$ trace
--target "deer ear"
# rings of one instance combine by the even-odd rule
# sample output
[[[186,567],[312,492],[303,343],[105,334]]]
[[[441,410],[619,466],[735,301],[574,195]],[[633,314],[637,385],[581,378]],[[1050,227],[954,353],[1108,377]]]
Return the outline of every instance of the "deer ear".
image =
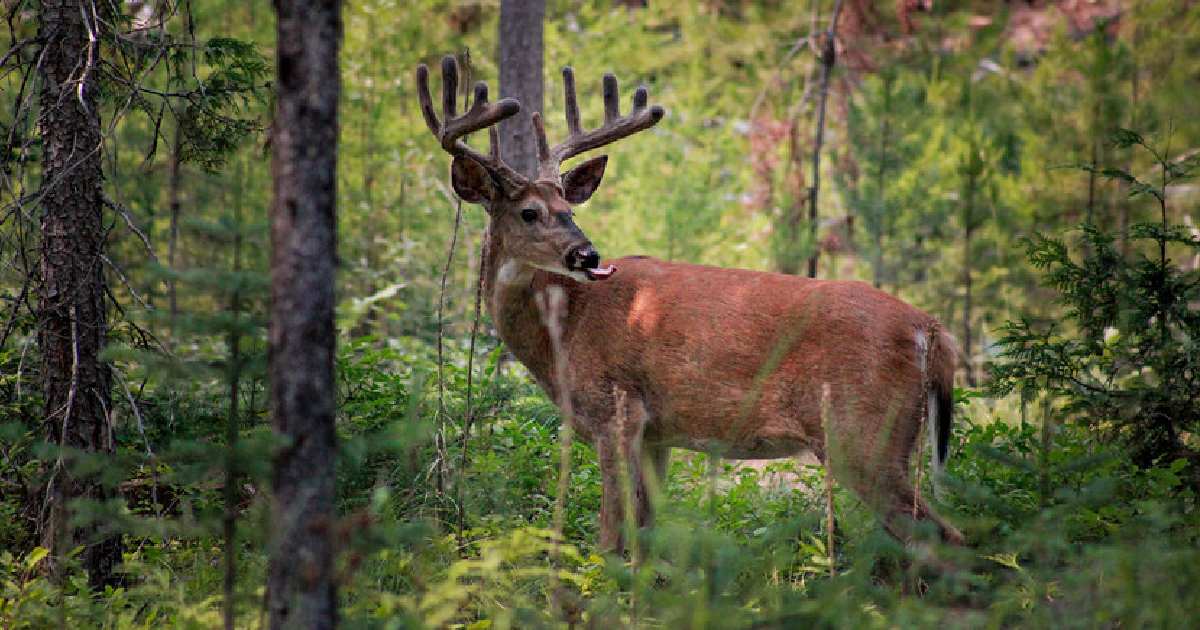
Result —
[[[460,198],[469,203],[481,204],[495,199],[498,191],[497,184],[485,167],[477,161],[469,157],[458,156],[453,160],[451,170],[452,186]]]
[[[607,161],[607,156],[600,156],[586,161],[563,175],[562,179],[565,199],[572,204],[579,204],[587,201],[599,185],[603,176]]]

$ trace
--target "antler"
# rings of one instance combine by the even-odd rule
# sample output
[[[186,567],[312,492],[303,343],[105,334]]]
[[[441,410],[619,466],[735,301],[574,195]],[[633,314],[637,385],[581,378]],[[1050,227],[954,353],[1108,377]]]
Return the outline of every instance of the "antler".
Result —
[[[498,135],[495,125],[500,121],[516,114],[520,108],[519,101],[507,97],[494,103],[488,103],[488,88],[485,82],[479,80],[474,87],[474,102],[470,109],[461,116],[456,117],[456,96],[458,84],[458,65],[453,55],[447,55],[442,60],[443,91],[442,98],[444,123],[439,121],[434,109],[428,83],[429,70],[426,65],[420,64],[415,72],[421,109],[427,125],[444,150],[457,157],[470,157],[513,185],[519,185],[527,180],[505,163],[500,157]],[[490,146],[488,156],[469,147],[461,138],[482,128],[488,128]]]
[[[605,122],[601,127],[587,132],[582,132],[575,88],[574,73],[570,66],[563,68],[564,91],[566,114],[569,135],[566,140],[552,148],[548,146],[544,126],[539,113],[534,112],[532,116],[538,146],[539,166],[539,178],[557,181],[560,176],[559,170],[562,162],[581,153],[601,147],[651,127],[658,123],[664,115],[664,109],[657,105],[647,108],[648,92],[644,86],[638,87],[633,96],[633,109],[629,115],[620,117],[618,99],[618,81],[612,73],[603,76],[603,94],[605,114]]]

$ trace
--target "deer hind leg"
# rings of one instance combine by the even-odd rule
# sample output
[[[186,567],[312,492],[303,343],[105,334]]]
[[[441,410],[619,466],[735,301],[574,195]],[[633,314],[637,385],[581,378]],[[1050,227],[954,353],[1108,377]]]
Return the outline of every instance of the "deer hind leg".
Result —
[[[905,479],[901,479],[892,491],[890,504],[881,515],[885,529],[898,539],[907,543],[913,541],[924,523],[932,523],[943,542],[956,545],[964,545],[964,538],[960,531],[950,524],[932,510],[914,487]]]
[[[663,492],[666,486],[669,461],[670,457],[670,447],[658,445],[643,445],[644,454],[642,463],[639,467],[640,474],[636,476],[637,518],[637,523],[640,528],[653,526],[655,504],[659,494]]]
[[[823,461],[832,456],[832,466],[835,479],[848,487],[876,513],[886,531],[905,544],[916,541],[924,523],[932,523],[943,541],[953,544],[962,544],[964,540],[961,533],[932,510],[913,486],[909,473],[909,462],[922,426],[920,413],[910,417],[907,413],[898,416],[914,418],[908,422],[885,423],[879,440],[862,441],[851,435],[840,435],[836,449],[826,445],[826,452],[819,453]]]

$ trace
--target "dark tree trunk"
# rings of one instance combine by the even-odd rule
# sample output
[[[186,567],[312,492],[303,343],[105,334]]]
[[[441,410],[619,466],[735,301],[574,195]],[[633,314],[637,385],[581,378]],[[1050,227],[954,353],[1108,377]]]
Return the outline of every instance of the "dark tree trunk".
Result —
[[[964,367],[968,386],[975,387],[977,382],[973,360],[973,283],[972,264],[973,260],[972,249],[973,233],[975,229],[975,197],[978,184],[976,173],[973,166],[966,183],[963,234],[963,284],[964,290],[962,351],[964,355]]]
[[[501,0],[499,57],[500,63],[500,96],[516,98],[521,104],[521,110],[517,115],[501,122],[499,126],[502,156],[517,171],[529,177],[535,177],[537,163],[531,116],[533,112],[542,112],[544,108],[543,90],[543,22],[545,11],[545,0]]]
[[[97,28],[96,4],[67,0],[42,0],[39,16],[44,47],[40,68],[41,79],[39,128],[43,144],[43,167],[40,260],[41,279],[38,330],[45,409],[44,430],[48,441],[66,449],[53,464],[41,503],[41,543],[53,552],[55,572],[61,578],[61,558],[74,547],[83,545],[82,563],[94,588],[115,582],[114,570],[121,557],[120,536],[98,534],[97,527],[71,525],[72,499],[108,500],[113,494],[94,478],[77,475],[70,464],[74,453],[111,455],[115,444],[109,415],[111,374],[99,357],[107,336],[104,302],[101,134],[98,104],[99,43],[89,44],[89,29]]]
[[[168,266],[171,272],[179,272],[177,254],[181,205],[181,191],[182,175],[181,152],[182,134],[177,121],[173,136],[168,185],[169,230],[168,235]],[[169,334],[168,344],[174,348],[178,313],[177,290],[175,276],[168,276]]]
[[[837,23],[843,0],[836,0],[833,11],[825,36],[821,59],[821,85],[818,106],[818,116],[813,151],[812,174],[812,182],[808,197],[809,211],[810,243],[813,249],[807,265],[807,277],[816,278],[820,249],[818,241],[818,200],[820,189],[820,157],[824,138],[825,118],[830,79],[836,59],[836,41]]]
[[[276,433],[286,441],[274,460],[273,540],[268,577],[268,602],[271,628],[332,628],[337,620],[333,562],[335,432],[334,325],[336,162],[339,87],[338,56],[341,32],[341,3],[336,0],[277,0],[277,99],[273,130],[274,197],[271,212],[271,313],[269,343],[272,418]]]

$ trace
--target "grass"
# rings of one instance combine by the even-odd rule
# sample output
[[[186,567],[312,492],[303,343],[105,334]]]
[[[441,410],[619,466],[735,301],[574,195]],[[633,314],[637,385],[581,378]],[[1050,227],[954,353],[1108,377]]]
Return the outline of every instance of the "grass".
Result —
[[[827,550],[821,469],[781,459],[766,472],[786,472],[814,490],[763,484],[760,471],[723,462],[713,484],[706,455],[675,451],[657,527],[641,534],[639,561],[600,555],[594,549],[600,482],[593,451],[584,444],[573,445],[562,543],[551,527],[558,479],[558,418],[555,409],[516,367],[486,361],[477,388],[479,419],[460,483],[459,457],[465,362],[455,359],[447,369],[448,488],[439,494],[431,483],[437,390],[428,349],[423,343],[364,341],[346,345],[339,366],[344,385],[339,429],[343,442],[339,487],[344,519],[339,531],[342,610],[346,627],[383,628],[434,627],[502,628],[563,627],[570,623],[619,627],[1027,627],[1183,627],[1200,613],[1200,517],[1175,461],[1143,469],[1069,422],[1047,435],[1039,423],[1021,421],[1013,402],[965,398],[938,509],[963,529],[971,546],[957,550],[928,543],[904,547],[885,535],[865,508],[846,491],[835,489],[836,532],[833,573]],[[0,627],[36,628],[67,623],[87,628],[212,627],[219,624],[221,603],[220,482],[208,453],[216,452],[219,382],[166,405],[170,384],[152,382],[144,410],[163,486],[158,509],[143,499],[126,514],[128,587],[90,594],[80,575],[60,589],[38,576],[39,552],[9,539],[0,555]],[[260,409],[245,420],[242,458],[250,486],[242,495],[237,599],[239,627],[259,626],[266,561],[268,436]],[[28,436],[10,425],[3,442],[9,461],[34,459]],[[188,437],[171,445],[167,409],[175,426],[190,426]],[[139,442],[121,447],[126,460],[138,462]],[[143,462],[127,466],[126,477],[148,476]],[[461,496],[464,532],[456,533]],[[5,511],[20,509],[6,497]]]

